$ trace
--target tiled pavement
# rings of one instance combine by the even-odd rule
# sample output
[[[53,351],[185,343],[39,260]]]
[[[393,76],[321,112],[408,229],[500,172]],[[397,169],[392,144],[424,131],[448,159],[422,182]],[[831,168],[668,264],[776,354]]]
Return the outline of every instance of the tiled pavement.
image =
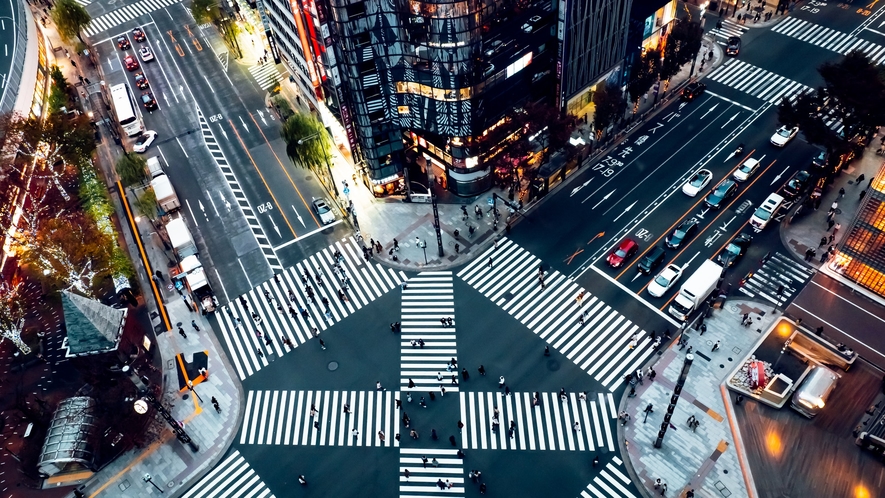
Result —
[[[765,330],[778,315],[772,313],[772,308],[745,301],[732,300],[725,303],[724,309],[714,311],[711,318],[706,319],[707,330],[703,337],[691,329],[688,333],[694,359],[660,449],[654,449],[653,444],[656,440],[675,385],[683,366],[688,349],[680,350],[675,345],[665,351],[653,366],[657,374],[654,382],[644,378],[644,384],[637,386],[635,398],[622,398],[619,412],[625,409],[631,417],[627,425],[618,424],[619,440],[622,452],[626,444],[634,482],[649,493],[654,493],[654,480],[659,478],[668,485],[668,496],[680,496],[689,489],[694,489],[697,496],[749,496],[728,415],[732,410],[730,398],[727,410],[720,386],[735,366],[761,338],[760,329]],[[749,312],[756,322],[752,329],[740,326],[741,315]],[[695,433],[688,428],[687,421],[692,414],[701,422]],[[644,424],[644,410],[651,402],[653,410]],[[712,346],[717,341],[721,341],[719,351],[712,352]]]

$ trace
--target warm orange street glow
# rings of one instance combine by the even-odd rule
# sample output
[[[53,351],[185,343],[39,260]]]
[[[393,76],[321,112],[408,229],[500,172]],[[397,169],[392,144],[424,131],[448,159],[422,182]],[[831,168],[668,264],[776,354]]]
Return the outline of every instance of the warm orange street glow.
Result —
[[[789,337],[793,333],[794,329],[793,325],[785,321],[780,321],[777,327],[777,333],[782,337]]]
[[[779,459],[783,452],[783,447],[780,435],[770,430],[766,435],[765,439],[766,443],[766,447],[770,455],[774,457]]]
[[[854,498],[869,498],[871,497],[870,493],[865,486],[861,485],[857,485],[854,489]]]

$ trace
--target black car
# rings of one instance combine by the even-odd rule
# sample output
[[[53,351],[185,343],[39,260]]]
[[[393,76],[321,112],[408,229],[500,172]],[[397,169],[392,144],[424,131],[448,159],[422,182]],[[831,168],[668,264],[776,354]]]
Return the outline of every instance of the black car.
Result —
[[[736,194],[737,190],[737,185],[735,181],[728,179],[720,183],[705,199],[705,204],[712,209],[719,209],[725,202]]]
[[[117,39],[117,44],[120,50],[128,50],[131,46],[131,45],[127,38],[123,36],[122,36]]]
[[[646,275],[650,274],[654,269],[663,263],[665,256],[665,249],[656,245],[652,250],[645,254],[645,255],[638,264],[638,271]]]
[[[146,110],[152,110],[157,109],[157,103],[154,97],[150,91],[142,92],[141,99]]]
[[[693,100],[698,97],[704,93],[706,89],[706,84],[698,82],[694,82],[685,87],[682,92],[681,96],[683,100],[689,101]]]
[[[742,43],[740,37],[736,36],[728,37],[725,53],[726,55],[737,56],[741,48]]]
[[[810,179],[810,174],[806,171],[799,171],[791,178],[783,188],[784,196],[788,199],[794,199],[802,195],[805,191]]]
[[[136,42],[143,42],[147,39],[146,38],[143,32],[140,28],[136,28],[132,31],[132,35]]]
[[[134,76],[135,83],[138,88],[144,90],[148,89],[149,83],[145,75],[141,72],[137,72]]]
[[[698,222],[694,220],[685,220],[680,223],[674,231],[665,238],[665,242],[666,246],[673,249],[677,249],[686,241],[697,233],[698,229]]]
[[[726,268],[733,266],[746,252],[746,251],[753,239],[753,237],[745,233],[740,233],[732,239],[717,257],[717,263]]]

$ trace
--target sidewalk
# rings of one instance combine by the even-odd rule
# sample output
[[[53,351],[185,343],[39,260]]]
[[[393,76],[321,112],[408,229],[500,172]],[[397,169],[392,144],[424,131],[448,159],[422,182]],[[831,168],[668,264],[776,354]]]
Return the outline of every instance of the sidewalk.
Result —
[[[728,300],[723,309],[715,310],[712,317],[705,320],[707,332],[702,336],[690,329],[688,346],[694,347],[694,358],[660,450],[653,447],[689,349],[679,350],[675,342],[650,364],[657,374],[652,382],[645,376],[643,384],[637,385],[635,398],[628,397],[626,392],[620,403],[619,412],[626,411],[631,417],[626,425],[619,424],[618,433],[621,452],[626,455],[631,478],[645,496],[682,496],[693,488],[696,496],[729,496],[740,497],[755,496],[749,468],[742,454],[742,442],[734,419],[732,402],[723,383],[749,349],[762,340],[760,331],[765,331],[779,315],[769,307],[748,301]],[[755,321],[753,328],[741,327],[741,316],[749,312]],[[667,495],[654,488],[655,479],[661,479],[668,487]],[[688,428],[687,420],[694,415],[701,424],[695,431]],[[654,410],[643,423],[644,410],[650,403]],[[711,346],[720,340],[720,348],[714,352]]]

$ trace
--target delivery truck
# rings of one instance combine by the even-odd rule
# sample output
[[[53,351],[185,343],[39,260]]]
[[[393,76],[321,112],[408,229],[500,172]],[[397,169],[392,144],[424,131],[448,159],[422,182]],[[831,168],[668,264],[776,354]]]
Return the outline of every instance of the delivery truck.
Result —
[[[710,260],[706,260],[685,282],[680,289],[679,293],[672,302],[669,308],[669,313],[680,320],[686,321],[694,310],[698,309],[699,305],[706,300],[716,287],[719,280],[723,273],[723,268],[716,263]]]
[[[180,207],[180,202],[173,187],[167,175],[162,173],[152,178],[151,185],[154,191],[162,215],[166,215],[177,211]]]

